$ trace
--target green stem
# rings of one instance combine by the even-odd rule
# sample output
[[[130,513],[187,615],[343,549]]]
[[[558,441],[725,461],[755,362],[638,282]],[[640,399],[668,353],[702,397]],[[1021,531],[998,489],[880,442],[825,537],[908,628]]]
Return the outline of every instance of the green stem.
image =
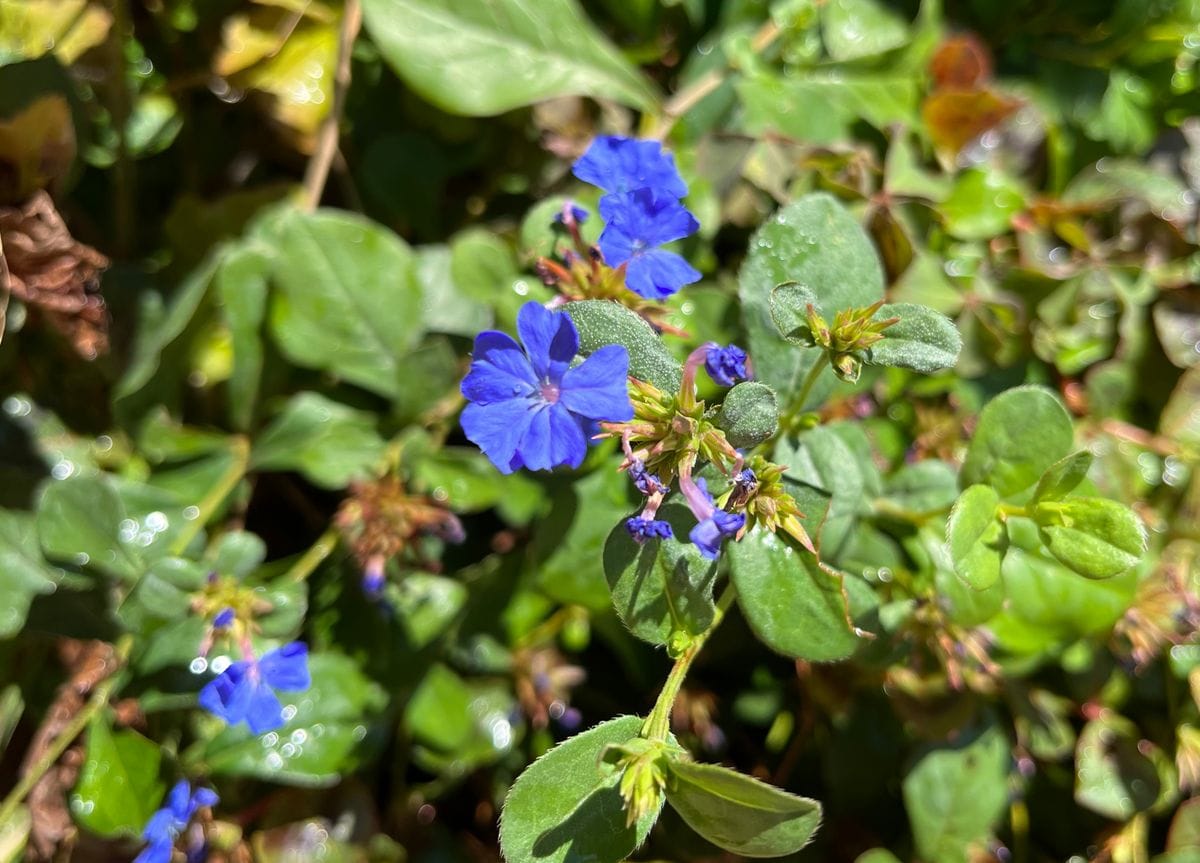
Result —
[[[116,686],[119,669],[129,656],[133,641],[132,635],[126,633],[117,643],[113,660],[117,665],[112,674],[97,685],[90,700],[71,720],[49,746],[40,758],[25,772],[20,781],[0,805],[0,827],[8,823],[19,806],[41,779],[54,765],[68,747],[102,708],[106,706],[112,691]]]
[[[228,495],[233,491],[249,469],[250,447],[248,440],[240,435],[231,438],[233,462],[219,480],[196,506],[198,512],[196,517],[187,522],[170,546],[169,551],[172,555],[182,555]]]
[[[823,354],[813,363],[802,382],[800,390],[781,419],[780,424],[781,430],[790,431],[794,425],[796,417],[802,412],[814,387],[822,372],[828,365],[828,354]]]
[[[283,578],[288,581],[302,582],[328,557],[337,546],[339,539],[339,532],[336,526],[330,525],[289,569]]]
[[[642,737],[653,740],[666,741],[670,730],[670,717],[673,707],[692,664],[710,636],[720,624],[736,595],[733,585],[728,583],[717,602],[712,622],[706,630],[695,638],[677,659],[666,680],[655,704],[642,729]]]

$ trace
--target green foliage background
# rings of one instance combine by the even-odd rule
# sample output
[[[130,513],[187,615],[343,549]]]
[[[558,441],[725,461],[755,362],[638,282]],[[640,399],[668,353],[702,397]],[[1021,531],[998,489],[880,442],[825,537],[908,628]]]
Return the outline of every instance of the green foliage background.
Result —
[[[653,624],[632,624],[605,542],[635,501],[604,446],[576,473],[500,476],[457,430],[458,388],[476,332],[512,328],[521,303],[552,296],[532,270],[565,196],[596,204],[568,167],[598,132],[665,136],[688,182],[702,232],[680,246],[705,278],[668,301],[669,335],[637,357],[653,381],[702,340],[741,343],[789,411],[774,450],[842,587],[825,572],[789,566],[755,534],[728,552],[742,606],[711,639],[675,707],[673,734],[702,761],[721,762],[825,805],[821,832],[797,859],[871,863],[1088,860],[1176,863],[1200,859],[1200,646],[1200,302],[1198,242],[1200,4],[1186,0],[594,0],[259,0],[0,0],[0,236],[10,272],[0,378],[0,859],[128,860],[163,790],[183,775],[209,782],[223,798],[209,832],[212,860],[497,860],[499,806],[523,768],[573,731],[647,712],[670,665]],[[211,572],[261,599],[260,647],[300,637],[311,645],[314,683],[281,731],[258,738],[195,710],[203,598]],[[926,305],[954,319],[964,344],[954,371],[927,375],[869,363],[858,382],[801,383],[815,360],[776,329],[772,289],[790,279],[815,288],[827,310],[875,302]],[[353,503],[381,475],[463,519],[467,542],[410,539],[389,565],[388,614],[362,596]],[[690,861],[729,856],[688,830],[696,811],[668,806],[635,859]],[[75,753],[28,798],[18,781],[63,736]],[[596,759],[578,740],[558,782]],[[80,649],[99,650],[102,672],[79,660]]]

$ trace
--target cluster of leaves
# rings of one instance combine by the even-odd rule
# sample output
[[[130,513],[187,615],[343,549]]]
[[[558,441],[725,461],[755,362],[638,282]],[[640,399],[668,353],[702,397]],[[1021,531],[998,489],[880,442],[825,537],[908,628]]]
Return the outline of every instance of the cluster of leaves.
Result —
[[[1200,689],[1200,333],[1196,65],[1200,14],[1191,2],[885,2],[881,0],[602,0],[394,0],[101,3],[77,0],[0,0],[0,302],[8,306],[0,352],[0,668],[0,860],[130,858],[167,789],[183,778],[220,794],[189,829],[215,860],[508,858],[511,863],[781,855],[837,860],[1190,860],[1200,851]],[[803,530],[772,533],[744,500],[750,527],[713,564],[682,538],[634,544],[622,525],[639,504],[613,440],[592,448],[580,470],[500,475],[457,425],[472,337],[485,328],[513,331],[521,304],[555,298],[536,265],[562,242],[553,218],[569,198],[593,210],[597,192],[572,180],[568,165],[602,131],[664,137],[687,180],[700,231],[676,247],[705,277],[651,309],[566,297],[584,352],[624,344],[633,377],[673,394],[686,356],[703,341],[746,346],[756,379],[722,393],[702,382],[712,421],[797,506]],[[239,652],[213,621],[231,607],[253,652],[307,642],[311,687],[281,694],[283,728],[259,736],[198,709],[198,691]],[[735,499],[721,471],[697,465],[719,502]],[[713,599],[726,579],[737,603]]]

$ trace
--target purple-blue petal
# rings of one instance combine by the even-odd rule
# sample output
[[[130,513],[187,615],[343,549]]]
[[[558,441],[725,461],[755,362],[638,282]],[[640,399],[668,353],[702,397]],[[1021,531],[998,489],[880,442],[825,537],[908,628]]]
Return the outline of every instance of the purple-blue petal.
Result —
[[[142,838],[150,842],[166,840],[170,842],[179,828],[176,816],[167,805],[153,812],[142,833]]]
[[[573,416],[563,404],[559,403],[551,406],[547,413],[549,417],[551,441],[550,455],[553,467],[563,465],[573,468],[579,467],[585,458],[587,450],[587,439],[580,419]]]
[[[569,315],[549,311],[534,300],[524,304],[518,313],[517,328],[538,382],[546,380],[556,384],[578,350],[578,333]]]
[[[679,255],[662,250],[654,250],[634,255],[628,262],[626,273],[626,285],[634,292],[649,299],[662,299],[671,295],[684,286],[697,281],[701,278],[701,274]]]
[[[256,735],[281,728],[285,724],[282,714],[282,704],[272,689],[261,680],[257,680],[251,687],[244,718],[251,732]]]
[[[483,405],[479,404],[470,404],[465,407],[460,418],[460,423],[467,438],[478,446],[501,473],[509,474],[522,465],[514,459],[519,445],[537,411],[543,407],[544,403],[531,399],[515,399]]]
[[[690,236],[700,227],[693,214],[677,200],[648,189],[638,189],[632,192],[616,195],[607,195],[599,201],[599,211],[607,224],[600,240],[603,251],[606,233],[623,235],[629,242],[645,247],[654,247]]]
[[[598,136],[574,166],[573,172],[577,178],[611,192],[621,192],[643,187],[653,187],[680,199],[687,194],[687,186],[679,175],[672,156],[663,150],[659,141],[644,141],[618,136]]]
[[[169,791],[165,802],[164,809],[169,810],[176,820],[185,824],[191,817],[194,810],[190,808],[191,789],[188,780],[180,780]]]
[[[626,520],[625,527],[635,541],[641,543],[653,539],[669,539],[673,537],[673,530],[670,524],[663,520],[649,520],[636,516]]]
[[[248,669],[250,664],[247,660],[233,663],[214,679],[204,686],[199,693],[199,705],[229,724],[236,724],[244,719],[250,695]]]
[[[174,838],[160,838],[151,841],[136,857],[132,863],[170,863],[173,852]]]
[[[538,384],[534,370],[524,352],[512,338],[498,331],[486,331],[476,336],[471,367],[461,386],[463,396],[473,402],[486,404],[534,394]]]
[[[727,347],[722,347],[715,345],[709,348],[705,360],[706,371],[715,382],[722,386],[731,387],[739,381],[747,379],[748,375],[746,365],[748,356],[739,346],[731,344]]]
[[[517,447],[517,452],[524,467],[533,470],[550,470],[555,466],[552,453],[552,443],[549,405],[533,414],[528,426]]]
[[[216,806],[219,802],[219,796],[211,789],[203,787],[198,787],[193,793],[191,799],[191,810],[193,814],[199,808]]]
[[[632,404],[629,397],[627,380],[629,361],[627,349],[622,345],[605,345],[596,350],[578,366],[567,370],[563,376],[560,390],[560,403],[573,413],[590,419],[613,422],[629,421],[634,415]]]
[[[226,607],[219,612],[213,619],[213,627],[219,629],[227,627],[231,625],[235,618],[235,613],[232,608]]]
[[[291,642],[265,654],[258,663],[259,672],[263,681],[272,688],[287,691],[304,691],[312,684],[308,666],[308,648],[303,642]]]

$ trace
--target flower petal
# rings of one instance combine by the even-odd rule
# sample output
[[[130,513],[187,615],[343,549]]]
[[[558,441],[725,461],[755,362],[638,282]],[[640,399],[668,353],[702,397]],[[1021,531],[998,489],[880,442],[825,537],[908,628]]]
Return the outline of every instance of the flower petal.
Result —
[[[478,446],[493,464],[504,474],[512,473],[520,465],[513,462],[514,455],[536,411],[544,403],[527,398],[487,404],[468,404],[461,414],[460,423],[467,438]]]
[[[192,794],[190,803],[192,814],[198,809],[205,807],[213,807],[219,802],[219,798],[215,791],[211,789],[203,787],[199,787]]]
[[[283,727],[285,722],[282,716],[282,704],[270,687],[260,680],[254,682],[247,705],[245,719],[252,733],[257,735]]]
[[[285,691],[302,691],[310,688],[311,682],[308,666],[308,648],[303,642],[291,642],[264,655],[259,662],[259,671],[264,682],[273,688]]]
[[[173,831],[177,830],[175,814],[165,804],[164,807],[157,810],[150,817],[142,833],[144,839],[152,843],[165,840],[171,842],[173,837]]]
[[[191,792],[190,785],[187,780],[179,780],[167,794],[164,808],[170,811],[175,819],[186,824],[194,812],[189,807]]]
[[[661,250],[654,250],[635,255],[628,263],[626,274],[626,285],[634,292],[649,299],[662,299],[671,295],[684,286],[699,280],[702,275],[680,256],[674,253]]]
[[[562,403],[551,406],[548,411],[551,437],[551,452],[552,466],[564,465],[577,469],[582,463],[587,453],[587,440],[580,421],[573,416]]]
[[[546,408],[534,412],[526,429],[517,447],[517,453],[523,466],[531,470],[548,470],[553,467],[552,448],[549,409],[547,404]]]
[[[133,863],[170,863],[173,852],[174,840],[170,836],[153,840],[134,860]]]
[[[244,719],[250,695],[249,679],[247,673],[250,663],[246,661],[240,661],[232,664],[216,678],[204,686],[199,694],[199,705],[229,724],[236,724]]]
[[[461,384],[461,391],[464,397],[473,402],[484,404],[511,399],[517,395],[530,395],[536,391],[537,379],[527,357],[515,340],[506,334],[496,331],[485,331],[476,337],[470,371]]]
[[[687,194],[687,186],[679,175],[672,156],[663,150],[659,141],[645,141],[619,136],[598,136],[573,167],[573,173],[580,179],[608,191],[621,192],[643,187],[653,187],[680,198]]]
[[[573,413],[591,419],[615,422],[627,421],[633,418],[633,409],[628,392],[627,380],[629,361],[628,352],[623,345],[605,345],[594,352],[578,366],[567,370],[562,379],[560,403]]]
[[[539,382],[545,378],[557,384],[569,363],[578,351],[578,332],[568,315],[549,311],[534,300],[524,304],[518,314],[518,332],[528,353],[529,360]]]

